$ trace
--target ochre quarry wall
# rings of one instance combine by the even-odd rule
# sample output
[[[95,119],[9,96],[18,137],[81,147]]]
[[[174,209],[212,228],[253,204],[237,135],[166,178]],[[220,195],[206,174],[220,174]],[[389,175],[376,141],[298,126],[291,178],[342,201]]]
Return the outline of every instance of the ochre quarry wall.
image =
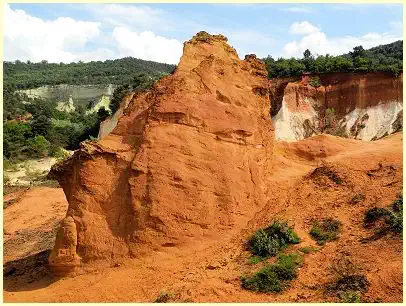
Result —
[[[50,176],[58,179],[65,192],[69,205],[66,220],[60,229],[49,262],[54,271],[63,273],[96,261],[107,262],[126,256],[135,256],[145,250],[184,244],[194,239],[213,234],[219,235],[228,231],[263,204],[272,153],[273,135],[270,113],[267,73],[264,64],[253,55],[246,56],[246,60],[240,60],[235,50],[227,44],[227,39],[221,35],[210,35],[204,32],[200,32],[184,45],[184,52],[176,71],[155,84],[152,90],[133,97],[112,132],[98,142],[85,142],[72,158],[52,168]]]
[[[278,78],[270,81],[271,92],[283,91],[283,97],[279,96],[271,100],[273,120],[275,127],[275,138],[281,140],[294,141],[322,133],[327,133],[338,136],[366,140],[374,140],[378,139],[402,129],[403,101],[403,75],[396,77],[388,73],[377,73],[334,73],[315,75],[310,78],[318,78],[321,86],[315,87],[299,80],[288,82],[284,79],[278,82]]]

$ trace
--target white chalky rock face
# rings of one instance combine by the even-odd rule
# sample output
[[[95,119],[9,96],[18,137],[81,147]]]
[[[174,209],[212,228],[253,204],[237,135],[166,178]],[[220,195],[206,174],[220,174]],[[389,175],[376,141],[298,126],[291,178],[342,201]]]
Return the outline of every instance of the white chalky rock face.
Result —
[[[307,112],[293,112],[289,110],[288,106],[283,99],[281,108],[277,114],[277,115],[272,118],[274,124],[275,134],[275,140],[291,141],[295,141],[300,140],[306,138],[304,126],[306,120],[310,120],[311,124],[314,125],[317,119],[317,113],[312,106]]]
[[[397,101],[385,102],[387,103],[378,104],[377,106],[369,107],[365,109],[355,109],[345,116],[344,121],[345,126],[347,134],[350,135],[351,128],[357,120],[361,120],[363,117],[367,116],[368,120],[365,121],[364,126],[360,131],[356,138],[359,139],[369,141],[369,140],[378,139],[386,135],[392,134],[395,131],[393,127],[394,123],[398,117],[399,113],[403,110],[403,106],[401,102]]]
[[[339,121],[340,126],[345,126],[345,130],[348,137],[367,141],[378,139],[396,132],[393,126],[403,108],[402,102],[396,101],[392,101],[363,109],[355,108]],[[306,112],[300,112],[290,111],[284,100],[282,106],[277,115],[272,118],[274,126],[276,140],[287,141],[297,141],[310,136],[306,134],[305,125],[305,121],[309,120],[312,126],[317,126],[319,118],[316,110],[312,107]],[[359,133],[355,136],[352,128],[358,122],[362,122],[362,128],[359,129]]]
[[[276,140],[285,141],[297,141],[305,138],[324,133],[329,133],[336,136],[358,139],[366,141],[376,140],[396,132],[402,129],[403,108],[402,93],[402,76],[396,77],[379,73],[369,73],[360,75],[333,74],[326,77],[326,86],[313,87],[297,81],[290,81],[284,87],[279,110],[277,99],[270,102],[277,112],[272,119]],[[276,81],[271,84],[278,84]]]

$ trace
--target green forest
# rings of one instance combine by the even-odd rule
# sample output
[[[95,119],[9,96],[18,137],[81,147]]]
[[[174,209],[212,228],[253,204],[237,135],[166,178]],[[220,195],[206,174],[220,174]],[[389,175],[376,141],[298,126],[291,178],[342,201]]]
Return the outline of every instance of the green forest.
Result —
[[[53,156],[59,158],[64,156],[63,149],[73,150],[77,149],[82,141],[95,139],[98,134],[100,122],[117,109],[123,97],[129,92],[150,88],[157,79],[172,72],[176,66],[132,58],[125,58],[100,62],[62,64],[53,64],[43,61],[39,63],[4,62],[3,115],[3,151],[5,168],[14,166],[13,164],[29,158],[37,158],[47,156]],[[111,112],[103,108],[93,113],[87,112],[87,108],[80,105],[75,105],[76,111],[69,113],[56,110],[57,102],[39,99],[33,99],[16,90],[22,89],[33,88],[44,85],[56,85],[58,84],[82,85],[89,84],[112,84],[119,85],[114,91],[110,106]]]
[[[291,58],[290,59],[280,58],[276,60],[269,56],[263,59],[267,68],[269,78],[295,76],[302,74],[303,72],[318,73],[345,72],[370,72],[383,71],[392,73],[397,76],[403,70],[403,41],[399,40],[390,44],[382,45],[366,50],[361,46],[354,47],[352,51],[346,54],[336,56],[332,56],[328,54],[316,56],[312,54],[310,50],[306,50],[301,59]]]
[[[44,61],[36,63],[18,61],[14,62],[4,62],[3,117],[3,142],[4,164],[6,168],[11,166],[15,163],[30,158],[36,158],[46,156],[53,156],[58,158],[63,155],[63,149],[73,150],[78,148],[81,141],[95,139],[98,134],[100,122],[117,110],[124,96],[130,92],[150,88],[156,80],[174,71],[175,66],[127,57],[122,59],[83,63],[55,64]],[[361,46],[355,47],[351,52],[338,56],[322,55],[316,56],[312,54],[310,50],[306,50],[301,59],[292,58],[288,59],[280,58],[276,60],[269,56],[264,59],[270,78],[301,75],[302,72],[325,73],[343,71],[356,72],[379,71],[387,71],[397,75],[402,71],[403,41],[398,41],[366,50]],[[119,85],[114,91],[110,105],[111,112],[103,108],[93,113],[86,112],[86,107],[77,105],[75,111],[70,113],[63,112],[56,110],[56,101],[47,101],[29,98],[16,90],[59,84],[83,85],[88,84],[112,84]]]
[[[48,63],[47,61],[42,61],[38,63],[16,61],[3,63],[4,79],[4,83],[14,86],[17,89],[35,88],[44,85],[56,85],[61,84],[80,85],[93,84],[91,85],[101,84],[105,85],[110,84],[122,85],[129,84],[133,78],[134,74],[141,73],[151,76],[158,77],[172,72],[176,66],[157,62],[143,60],[130,57],[120,59],[101,61],[82,62],[65,64]]]

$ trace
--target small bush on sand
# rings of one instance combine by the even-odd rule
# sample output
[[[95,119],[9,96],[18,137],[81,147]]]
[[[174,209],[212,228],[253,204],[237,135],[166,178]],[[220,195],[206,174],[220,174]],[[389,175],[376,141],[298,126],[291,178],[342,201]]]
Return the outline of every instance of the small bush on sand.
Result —
[[[263,257],[272,256],[276,256],[280,250],[286,247],[290,244],[295,244],[300,242],[299,238],[292,228],[288,226],[286,222],[274,221],[271,226],[264,229],[260,229],[253,235],[249,241],[250,251],[255,255]]]
[[[340,298],[343,303],[361,303],[361,293],[358,291],[357,291],[350,290],[346,291],[340,295]]]
[[[329,241],[336,240],[338,237],[339,231],[341,227],[341,223],[340,221],[329,218],[327,218],[320,222],[318,221],[315,222],[310,232],[310,234],[314,240],[316,240],[319,245],[323,245],[327,242]]]
[[[380,227],[380,232],[391,231],[397,233],[402,233],[403,229],[403,199],[401,194],[393,203],[391,209],[374,207],[374,208],[368,210],[365,215],[364,220],[364,224],[366,227],[370,227],[374,225],[378,220],[384,220],[384,225]]]
[[[354,203],[355,204],[360,202],[365,199],[365,195],[362,193],[360,193],[356,195],[351,199],[351,203]]]
[[[370,225],[376,222],[377,220],[388,217],[390,215],[390,211],[385,208],[381,208],[375,207],[373,208],[368,210],[365,215],[364,220],[364,224],[366,225]]]
[[[361,298],[361,293],[367,291],[369,286],[369,282],[363,273],[362,274],[358,266],[357,266],[348,258],[344,257],[339,259],[335,261],[331,267],[331,270],[335,280],[327,285],[326,289],[328,293],[336,294],[343,302],[359,302]]]
[[[392,211],[391,213],[388,221],[391,227],[393,232],[400,233],[402,233],[403,229],[403,199],[402,195],[400,195],[397,200],[395,200],[392,206]]]
[[[70,155],[68,151],[63,149],[64,148],[59,147],[52,151],[50,155],[55,158],[59,161],[67,159]]]
[[[307,247],[303,247],[299,249],[299,251],[305,254],[308,254],[313,253],[319,251],[319,249],[311,246]]]
[[[297,271],[298,267],[302,265],[304,259],[298,254],[291,254],[287,255],[281,255],[278,259],[278,263],[264,267],[252,276],[245,276],[241,277],[242,287],[248,290],[262,292],[280,292],[288,286],[290,281],[297,277]]]
[[[173,296],[174,295],[169,292],[161,292],[155,301],[155,303],[166,303],[170,301]]]

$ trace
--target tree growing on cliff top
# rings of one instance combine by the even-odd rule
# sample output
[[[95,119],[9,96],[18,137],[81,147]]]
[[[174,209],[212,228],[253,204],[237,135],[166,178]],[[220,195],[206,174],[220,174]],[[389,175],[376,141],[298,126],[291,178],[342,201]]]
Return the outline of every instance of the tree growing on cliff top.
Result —
[[[297,76],[304,72],[319,73],[344,72],[363,71],[361,72],[378,71],[390,72],[396,76],[403,70],[403,41],[397,41],[393,43],[376,47],[366,50],[361,46],[354,47],[352,51],[347,54],[337,56],[325,55],[313,56],[310,50],[306,49],[303,54],[303,59],[298,59],[292,58],[288,59],[280,58],[276,61],[270,56],[264,59],[268,73],[269,78],[293,76]]]

